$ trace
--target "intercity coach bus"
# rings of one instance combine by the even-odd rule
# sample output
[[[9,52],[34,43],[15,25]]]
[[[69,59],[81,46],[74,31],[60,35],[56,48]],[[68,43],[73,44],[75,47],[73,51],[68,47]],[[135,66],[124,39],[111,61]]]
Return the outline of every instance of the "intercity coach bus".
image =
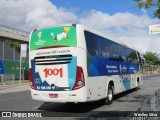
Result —
[[[113,99],[113,95],[120,93],[133,88],[138,87],[143,84],[141,70],[142,72],[142,59],[139,52],[128,47],[127,46],[113,41],[104,35],[101,34],[82,25],[76,24],[70,24],[72,25],[57,26],[39,29],[34,29],[31,34],[30,39],[29,46],[29,63],[30,79],[31,93],[32,99],[37,100],[48,102],[59,102],[64,103],[71,102],[75,103],[102,100],[106,104],[111,104]]]

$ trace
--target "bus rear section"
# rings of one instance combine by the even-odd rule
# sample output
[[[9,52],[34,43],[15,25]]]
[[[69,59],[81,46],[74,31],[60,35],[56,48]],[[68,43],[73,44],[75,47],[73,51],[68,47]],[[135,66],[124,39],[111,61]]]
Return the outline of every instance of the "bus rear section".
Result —
[[[30,46],[29,61],[30,73],[31,93],[32,99],[37,100],[48,102],[85,102],[86,100],[86,88],[85,84],[84,65],[84,64],[78,60],[85,56],[85,52],[82,48],[78,47],[77,46],[76,26],[58,26],[51,28],[47,28],[36,30],[33,31],[30,40]]]

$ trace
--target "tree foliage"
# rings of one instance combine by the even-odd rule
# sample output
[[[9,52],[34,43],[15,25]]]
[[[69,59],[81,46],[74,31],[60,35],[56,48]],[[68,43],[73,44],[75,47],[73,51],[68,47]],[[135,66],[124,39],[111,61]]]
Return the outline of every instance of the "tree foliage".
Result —
[[[160,59],[159,59],[157,54],[155,53],[150,52],[146,52],[143,56],[145,59],[147,64],[152,65],[159,65],[160,63]]]
[[[20,43],[18,42],[13,41],[9,40],[6,40],[6,42],[10,47],[14,49],[18,52],[20,52]]]
[[[158,8],[154,11],[153,15],[155,15],[153,16],[160,19],[160,0],[133,0],[137,2],[137,6],[140,8],[148,8],[155,7]]]

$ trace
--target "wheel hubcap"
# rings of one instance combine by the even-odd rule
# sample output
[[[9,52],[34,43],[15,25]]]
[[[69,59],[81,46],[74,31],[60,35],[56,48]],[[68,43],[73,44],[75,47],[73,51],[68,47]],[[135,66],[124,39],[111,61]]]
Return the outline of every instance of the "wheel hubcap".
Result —
[[[109,90],[108,94],[108,98],[110,102],[111,101],[113,96],[112,91],[113,90]]]

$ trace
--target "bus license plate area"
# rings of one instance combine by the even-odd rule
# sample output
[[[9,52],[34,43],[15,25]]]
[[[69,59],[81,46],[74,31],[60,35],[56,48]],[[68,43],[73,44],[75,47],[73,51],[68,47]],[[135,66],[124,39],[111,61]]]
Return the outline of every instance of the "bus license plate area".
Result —
[[[49,97],[52,98],[58,98],[58,94],[49,94]]]

